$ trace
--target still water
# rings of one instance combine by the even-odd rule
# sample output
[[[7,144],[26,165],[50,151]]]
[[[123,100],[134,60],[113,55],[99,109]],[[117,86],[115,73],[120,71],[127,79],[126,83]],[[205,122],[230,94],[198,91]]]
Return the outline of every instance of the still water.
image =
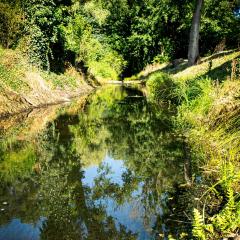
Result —
[[[182,202],[188,202],[183,196],[184,189],[178,186],[186,184],[187,173],[182,141],[172,129],[172,112],[166,107],[160,107],[147,101],[141,92],[137,90],[118,86],[110,86],[98,90],[84,101],[77,100],[68,106],[58,106],[53,110],[45,109],[44,112],[30,113],[4,121],[1,132],[0,159],[0,240],[38,240],[117,239],[137,239],[141,240],[150,239],[163,239],[168,236],[177,236],[188,228],[188,208],[184,206]]]

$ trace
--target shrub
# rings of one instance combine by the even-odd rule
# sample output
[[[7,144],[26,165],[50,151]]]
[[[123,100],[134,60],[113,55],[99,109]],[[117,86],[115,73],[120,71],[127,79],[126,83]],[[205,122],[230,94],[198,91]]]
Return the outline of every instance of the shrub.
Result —
[[[164,73],[160,72],[162,73],[158,73],[151,76],[147,82],[147,87],[150,95],[150,99],[157,101],[171,101],[175,102],[176,100],[176,95],[174,91],[175,87],[176,89],[176,84],[168,74]]]
[[[22,11],[18,5],[12,5],[8,3],[6,3],[0,2],[0,30],[1,28],[0,35],[0,43],[3,47],[7,48],[11,48],[16,46],[21,35],[23,30],[24,22],[24,16]]]
[[[107,42],[107,39],[101,34],[95,34],[92,29],[91,25],[89,23],[87,18],[81,15],[81,11],[79,14],[70,21],[67,26],[62,26],[61,28],[66,41],[65,44],[67,49],[74,52],[76,55],[76,62],[83,62],[85,66],[91,74],[99,79],[109,80],[110,79],[117,79],[126,64],[122,56],[115,51],[111,47]]]

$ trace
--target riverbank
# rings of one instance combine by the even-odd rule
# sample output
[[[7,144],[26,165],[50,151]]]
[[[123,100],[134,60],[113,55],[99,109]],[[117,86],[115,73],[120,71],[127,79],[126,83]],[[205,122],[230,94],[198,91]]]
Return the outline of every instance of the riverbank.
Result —
[[[93,87],[89,85],[89,83],[85,82],[83,76],[72,67],[69,66],[64,73],[58,74],[37,69],[28,63],[25,57],[19,51],[8,50],[0,48],[0,117],[8,116],[13,114],[22,112],[48,105],[56,104],[70,101],[70,99],[79,96],[86,94],[93,90]]]
[[[227,51],[203,59],[199,65],[187,68],[187,61],[182,60],[175,64],[174,63],[166,64],[150,67],[137,76],[146,82],[147,90],[150,100],[161,102],[170,102],[177,107],[177,113],[174,120],[176,131],[180,132],[186,139],[186,143],[189,147],[190,151],[191,161],[192,168],[198,168],[201,176],[201,184],[199,185],[196,176],[192,176],[191,183],[192,191],[196,193],[198,203],[194,204],[195,208],[192,213],[193,229],[193,235],[198,239],[234,239],[238,239],[238,231],[240,224],[239,211],[240,213],[239,190],[240,176],[239,172],[240,166],[239,162],[240,158],[240,65],[240,51]],[[199,186],[205,189],[197,193]]]
[[[240,113],[240,74],[239,63],[240,51],[234,52],[230,51],[203,59],[201,64],[188,68],[186,62],[184,61],[175,67],[171,64],[166,64],[159,68],[153,72],[149,72],[144,78],[146,82],[147,89],[150,99],[157,101],[170,101],[177,106],[177,114],[175,122],[177,128],[185,134],[191,143],[198,142],[198,148],[199,144],[208,152],[213,149],[217,152],[227,152],[230,148],[238,148],[239,138],[239,121],[238,117]],[[231,131],[227,130],[231,125]],[[219,129],[224,129],[225,133]]]

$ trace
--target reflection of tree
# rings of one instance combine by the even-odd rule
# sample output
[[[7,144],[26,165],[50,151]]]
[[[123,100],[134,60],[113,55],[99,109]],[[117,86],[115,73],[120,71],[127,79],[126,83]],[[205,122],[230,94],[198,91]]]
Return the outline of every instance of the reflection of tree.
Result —
[[[100,170],[99,174],[95,180],[95,186],[93,190],[93,197],[97,199],[110,197],[115,200],[118,204],[122,204],[131,200],[133,191],[138,189],[139,184],[142,185],[141,190],[136,197],[138,202],[141,206],[143,218],[146,226],[150,226],[152,218],[157,213],[159,213],[159,207],[167,209],[164,198],[160,197],[167,191],[174,191],[174,184],[184,182],[183,173],[183,147],[182,140],[177,138],[174,134],[170,132],[171,122],[167,114],[158,110],[155,105],[149,103],[147,104],[145,99],[135,96],[128,93],[128,97],[122,98],[115,102],[108,103],[105,97],[101,99],[97,98],[96,102],[90,102],[86,110],[89,115],[82,123],[88,125],[83,136],[82,126],[81,122],[72,129],[78,142],[76,148],[82,142],[86,141],[85,136],[90,140],[84,149],[89,148],[88,152],[95,150],[90,148],[93,142],[98,142],[96,149],[107,149],[108,153],[116,159],[124,159],[128,170],[122,174],[123,185],[114,182],[109,175],[110,170],[108,166],[102,166]],[[107,114],[104,108],[102,109],[98,106],[108,106]],[[91,113],[97,113],[97,117],[91,117]],[[103,128],[105,134],[101,133]]]
[[[13,217],[16,218],[21,218],[22,222],[34,224],[38,222],[40,216],[40,208],[36,205],[36,201],[37,191],[35,183],[30,180],[27,181],[21,180],[21,182],[16,183],[16,181],[14,186],[9,185],[1,186],[0,191],[0,203],[7,202],[7,206],[1,206],[5,211],[1,213],[0,226],[9,223]]]
[[[39,210],[36,205],[35,201],[37,193],[35,181],[32,178],[32,170],[36,160],[36,155],[34,149],[34,144],[32,143],[19,142],[8,139],[5,141],[0,143],[0,208],[4,210],[1,213],[0,221],[0,225],[6,224],[10,222],[13,216],[16,218],[21,218],[23,222],[33,223],[33,224],[37,222],[39,218]],[[5,201],[6,204],[2,205]]]
[[[44,167],[42,175],[40,179],[40,188],[39,193],[42,197],[41,206],[47,219],[44,224],[41,233],[41,239],[115,239],[117,234],[118,239],[135,239],[134,234],[127,232],[123,226],[120,226],[120,230],[116,227],[114,219],[106,214],[104,206],[96,205],[91,196],[91,189],[83,184],[84,173],[82,170],[80,156],[72,147],[72,134],[69,130],[69,126],[75,123],[76,119],[69,118],[64,120],[65,125],[61,125],[62,121],[59,119],[54,124],[56,133],[58,139],[57,144],[54,149],[54,153],[50,162]]]
[[[172,218],[170,209],[180,207],[180,201],[173,204],[166,200],[167,196],[178,194],[174,184],[184,182],[183,165],[183,145],[181,139],[177,139],[171,131],[171,117],[164,109],[160,110],[153,104],[147,102],[138,91],[123,88],[109,87],[96,92],[89,100],[84,111],[74,115],[63,114],[50,124],[44,132],[30,145],[38,164],[37,174],[30,176],[26,175],[25,179],[20,181],[20,186],[24,185],[28,189],[30,198],[19,191],[16,193],[21,200],[18,207],[29,206],[25,214],[22,210],[19,214],[10,213],[9,218],[16,216],[28,222],[28,216],[34,216],[31,222],[35,222],[42,216],[46,217],[41,230],[41,239],[136,239],[137,235],[127,231],[125,226],[116,226],[116,220],[107,214],[106,207],[100,200],[110,198],[119,206],[127,202],[134,202],[138,206],[144,225],[148,228],[153,226],[152,219],[156,218],[153,234],[158,232],[163,224],[173,232],[172,222],[165,219]],[[114,158],[123,160],[126,168],[121,177],[121,183],[114,181],[111,176],[111,168],[101,163],[107,153]],[[92,189],[84,183],[84,168],[92,165],[99,165],[98,172]]]

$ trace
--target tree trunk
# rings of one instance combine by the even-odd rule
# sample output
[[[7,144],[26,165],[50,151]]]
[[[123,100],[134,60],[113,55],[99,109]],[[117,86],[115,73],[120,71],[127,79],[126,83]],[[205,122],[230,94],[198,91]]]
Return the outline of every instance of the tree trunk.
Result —
[[[200,25],[201,15],[201,11],[203,4],[204,0],[197,0],[196,8],[193,17],[192,24],[190,32],[189,46],[188,51],[188,65],[191,66],[197,63],[197,62],[199,55],[199,39]]]

